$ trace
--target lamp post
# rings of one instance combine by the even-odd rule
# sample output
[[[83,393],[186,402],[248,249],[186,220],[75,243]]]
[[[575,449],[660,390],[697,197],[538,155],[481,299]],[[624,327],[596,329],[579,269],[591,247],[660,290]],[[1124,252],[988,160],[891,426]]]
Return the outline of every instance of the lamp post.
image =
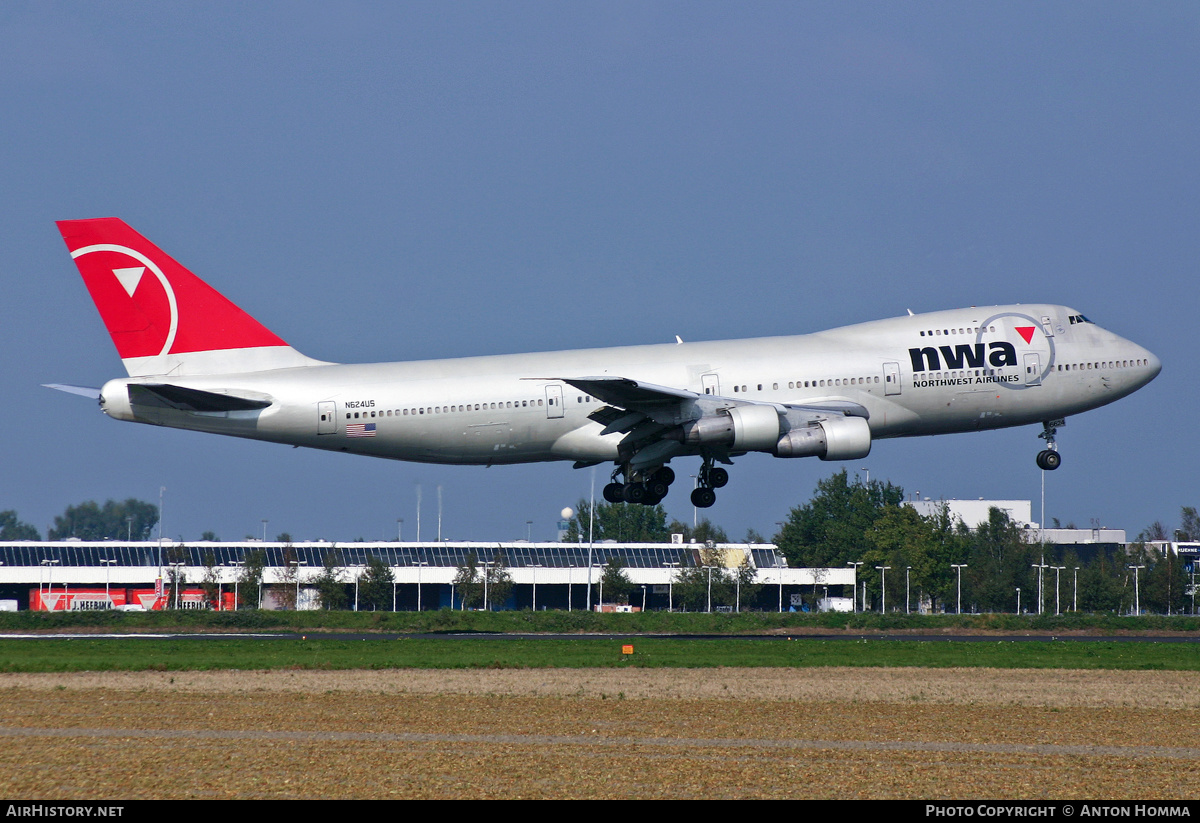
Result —
[[[359,588],[362,571],[365,567],[365,564],[353,564],[349,567],[354,569],[355,579],[355,591],[354,610],[356,613],[359,609]]]
[[[1126,567],[1135,571],[1135,615],[1140,615],[1140,597],[1139,570],[1145,568],[1145,565],[1130,565]]]
[[[1065,566],[1051,566],[1056,572],[1056,616],[1061,615],[1060,602],[1060,572],[1066,568]]]
[[[1081,568],[1077,565],[1074,569],[1074,579],[1073,612],[1078,612],[1078,572]]]
[[[881,614],[885,613],[886,609],[886,570],[890,570],[891,566],[875,566],[876,570],[881,570]]]
[[[109,604],[109,608],[112,608],[112,603],[110,595],[110,573],[112,565],[118,562],[117,559],[105,559],[103,558],[99,561],[106,566],[106,599]]]
[[[956,614],[961,615],[961,572],[962,568],[966,568],[968,564],[951,564],[951,567],[957,569],[957,601]]]
[[[711,613],[711,584],[712,570],[714,567],[710,565],[703,566],[708,571],[707,583],[706,613]]]
[[[307,561],[301,560],[289,561],[289,565],[294,565],[295,581],[295,593],[294,610],[299,611],[300,594],[300,578],[299,569],[301,565],[307,565]]]
[[[47,575],[46,592],[43,596],[42,591],[41,575],[39,571],[39,598],[43,600],[43,606],[45,606],[45,598],[52,592],[52,570],[54,566],[60,564],[61,561],[57,559],[44,559],[39,562],[42,567],[46,567],[47,571]]]
[[[418,568],[418,612],[422,611],[422,569],[429,563],[426,561],[416,561],[412,564]]]
[[[669,613],[673,611],[673,582],[675,571],[679,566],[680,562],[665,562],[663,566],[672,569],[668,582],[669,599],[668,608]]]
[[[1031,564],[1031,567],[1038,569],[1038,608],[1037,613],[1040,614],[1043,612],[1043,604],[1044,600],[1043,587],[1043,570],[1049,568],[1048,564],[1042,563],[1038,564]]]
[[[857,580],[859,568],[857,567],[864,565],[864,561],[847,561],[847,565],[854,567],[855,577],[852,593],[852,609],[855,614],[858,611],[856,599]],[[865,598],[864,600],[864,612],[865,610]]]
[[[1021,613],[1020,601],[1021,587],[1016,587],[1017,604],[1016,611],[1017,616]]]
[[[239,586],[240,572],[234,576],[235,590],[234,611],[237,611],[239,606]],[[245,561],[226,561],[226,565],[232,566],[240,569],[240,567],[244,566]]]
[[[541,564],[532,564],[530,568],[533,569],[532,574],[532,611],[536,612],[536,569],[541,567]]]
[[[173,573],[174,603],[174,607],[177,611],[179,607],[179,594],[180,570],[186,563],[181,562],[168,562],[173,569]]]

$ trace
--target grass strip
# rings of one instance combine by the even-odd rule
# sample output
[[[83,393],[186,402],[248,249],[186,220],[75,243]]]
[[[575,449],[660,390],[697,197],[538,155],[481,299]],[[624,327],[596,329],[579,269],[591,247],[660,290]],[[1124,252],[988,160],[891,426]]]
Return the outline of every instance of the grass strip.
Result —
[[[946,668],[951,667],[1037,668],[1200,671],[1200,656],[1192,643],[1037,641],[926,642],[898,640],[784,639],[635,639],[631,641],[591,638],[565,640],[559,639],[408,638],[355,641],[315,638],[141,639],[105,638],[0,640],[0,672],[252,670],[274,669],[507,668],[649,667],[654,668],[765,667],[800,668],[834,666]],[[634,654],[622,654],[624,644],[632,643]]]

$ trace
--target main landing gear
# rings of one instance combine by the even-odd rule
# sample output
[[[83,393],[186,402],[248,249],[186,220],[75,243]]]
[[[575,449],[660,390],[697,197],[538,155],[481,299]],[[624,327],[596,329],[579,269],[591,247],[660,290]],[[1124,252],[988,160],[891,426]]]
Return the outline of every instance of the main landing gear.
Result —
[[[1047,441],[1047,448],[1038,453],[1036,460],[1038,467],[1044,471],[1053,471],[1061,465],[1062,456],[1058,453],[1055,441],[1055,435],[1058,427],[1066,424],[1063,419],[1045,421],[1043,431],[1037,436]]]
[[[603,498],[610,503],[626,502],[652,506],[664,499],[676,477],[675,473],[668,465],[652,470],[634,472],[626,463],[614,470],[610,483],[603,488]],[[714,505],[716,498],[715,490],[724,487],[729,481],[729,474],[726,469],[713,465],[712,460],[706,458],[697,477],[697,487],[691,492],[691,502],[698,508],[708,508]],[[626,482],[620,482],[618,478],[623,478]]]
[[[614,471],[611,482],[604,487],[603,494],[605,500],[611,503],[626,502],[652,506],[658,504],[668,494],[670,484],[675,481],[675,473],[668,465],[649,472],[632,472],[626,467],[620,467]],[[618,475],[624,475],[628,482],[617,482]]]
[[[728,471],[720,467],[714,467],[710,459],[706,458],[697,477],[698,484],[691,494],[691,501],[696,508],[708,508],[715,504],[716,498],[715,489],[724,487],[729,481]]]

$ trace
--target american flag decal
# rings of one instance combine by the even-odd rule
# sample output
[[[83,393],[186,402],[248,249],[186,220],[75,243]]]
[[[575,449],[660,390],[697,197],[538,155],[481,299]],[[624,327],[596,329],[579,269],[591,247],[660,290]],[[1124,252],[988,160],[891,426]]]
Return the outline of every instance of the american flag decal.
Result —
[[[346,426],[346,437],[372,437],[376,436],[376,423],[348,423]]]

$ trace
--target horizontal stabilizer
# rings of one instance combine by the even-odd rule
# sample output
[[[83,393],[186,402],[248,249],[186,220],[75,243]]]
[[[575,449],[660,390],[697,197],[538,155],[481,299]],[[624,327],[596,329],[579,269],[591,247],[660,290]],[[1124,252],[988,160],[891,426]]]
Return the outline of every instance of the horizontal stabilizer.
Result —
[[[135,405],[152,406],[166,406],[184,411],[210,412],[251,411],[265,408],[271,405],[271,400],[248,398],[188,388],[167,384],[130,384],[129,389],[130,402]]]
[[[100,397],[100,389],[98,388],[77,386],[65,384],[41,384],[45,387],[90,398],[98,401]]]

